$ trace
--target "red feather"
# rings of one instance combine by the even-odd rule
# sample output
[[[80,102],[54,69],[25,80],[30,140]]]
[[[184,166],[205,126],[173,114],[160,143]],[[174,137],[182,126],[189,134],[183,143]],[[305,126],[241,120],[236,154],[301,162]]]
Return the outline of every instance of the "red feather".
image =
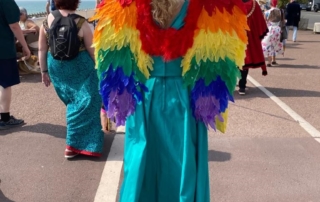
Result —
[[[245,7],[241,0],[190,0],[187,11],[187,14],[184,20],[184,25],[181,29],[177,30],[173,28],[163,29],[158,26],[155,22],[152,15],[151,8],[150,0],[136,0],[136,4],[137,8],[138,16],[137,28],[140,32],[140,37],[142,44],[142,48],[147,54],[155,56],[163,56],[166,61],[181,57],[185,55],[188,49],[192,47],[194,38],[194,34],[197,28],[197,21],[203,7],[209,14],[211,16],[217,7],[222,13],[225,8],[231,14],[235,5],[245,12]]]
[[[194,33],[197,28],[197,20],[200,14],[201,10],[203,6],[202,1],[196,0],[191,0],[189,4],[187,14],[185,18],[185,25],[181,29],[177,30],[173,28],[163,29],[158,26],[154,21],[151,13],[151,9],[150,0],[136,0],[137,5],[138,19],[137,28],[140,32],[140,38],[142,42],[142,49],[147,53],[151,55],[158,56],[164,56],[164,60],[171,60],[181,56],[185,55],[187,51],[193,44],[193,39]]]
[[[204,2],[204,7],[210,16],[213,14],[216,8],[220,10],[220,12],[223,12],[223,8],[224,9],[230,13],[232,13],[232,11],[234,7],[235,6],[239,7],[241,10],[245,11],[245,8],[243,3],[242,0],[203,0]]]
[[[97,6],[97,8],[100,8],[104,6],[105,4],[105,0],[102,0]]]
[[[128,6],[134,1],[132,0],[119,0],[120,3],[122,7]]]

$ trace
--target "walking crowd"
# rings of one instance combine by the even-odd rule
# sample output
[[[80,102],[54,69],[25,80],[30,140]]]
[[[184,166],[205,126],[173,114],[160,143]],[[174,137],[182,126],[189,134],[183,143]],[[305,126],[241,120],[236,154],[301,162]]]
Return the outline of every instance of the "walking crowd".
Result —
[[[245,64],[241,72],[241,77],[239,81],[239,94],[243,96],[246,92],[246,87],[248,72],[250,68],[262,68],[262,75],[267,76],[267,67],[271,67],[275,65],[279,65],[276,60],[276,55],[284,55],[288,34],[290,27],[293,27],[293,36],[292,41],[296,43],[298,25],[300,20],[301,12],[300,5],[294,0],[290,0],[286,7],[278,7],[278,0],[270,0],[271,9],[264,9],[265,1],[248,1],[244,0],[248,11],[248,24],[250,28],[250,32],[248,32],[249,43],[246,52]],[[265,58],[267,58],[267,64],[265,64]],[[258,2],[259,6],[255,6]]]
[[[24,35],[30,32],[39,33],[38,52],[42,81],[46,87],[53,86],[57,95],[66,106],[67,123],[65,157],[69,159],[78,155],[101,156],[103,148],[104,134],[110,132],[110,120],[114,120],[117,126],[126,125],[124,165],[124,179],[119,200],[123,202],[172,201],[194,201],[201,202],[210,201],[208,165],[208,127],[224,132],[227,124],[228,102],[233,100],[233,93],[238,82],[240,95],[245,95],[248,72],[252,68],[262,68],[262,75],[267,75],[267,68],[277,64],[275,57],[284,53],[289,26],[293,26],[293,41],[297,41],[297,28],[300,18],[300,6],[295,1],[291,0],[286,9],[277,7],[277,0],[271,0],[271,8],[263,12],[257,0],[225,1],[230,3],[222,4],[214,0],[195,1],[175,0],[106,0],[98,1],[95,15],[91,20],[98,22],[93,34],[85,18],[76,14],[80,0],[49,0],[47,6],[47,16],[40,28],[28,20],[27,10],[18,7],[14,0],[0,0],[0,99],[0,129],[9,129],[25,122],[10,115],[11,87],[20,83],[15,43],[19,43],[23,56],[22,60],[27,60],[31,54]]]

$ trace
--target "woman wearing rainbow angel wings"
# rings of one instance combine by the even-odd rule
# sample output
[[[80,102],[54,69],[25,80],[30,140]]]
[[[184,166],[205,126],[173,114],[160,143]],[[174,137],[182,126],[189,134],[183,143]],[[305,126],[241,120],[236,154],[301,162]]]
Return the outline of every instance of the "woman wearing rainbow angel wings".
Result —
[[[187,201],[205,202],[210,200],[209,191],[207,131],[209,127],[225,130],[228,102],[233,100],[233,94],[239,75],[238,67],[243,67],[247,40],[246,32],[248,28],[246,20],[246,13],[242,0],[105,0],[100,3],[92,20],[99,20],[94,36],[95,55],[100,82],[100,92],[109,117],[115,117],[117,125],[126,125],[124,164],[124,180],[122,184],[120,202],[178,202]]]

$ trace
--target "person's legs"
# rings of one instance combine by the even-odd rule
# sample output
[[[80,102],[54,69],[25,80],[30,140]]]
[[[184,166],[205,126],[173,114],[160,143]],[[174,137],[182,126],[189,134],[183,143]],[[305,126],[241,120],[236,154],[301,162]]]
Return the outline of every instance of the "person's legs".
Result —
[[[272,56],[268,56],[268,60],[267,67],[271,67],[272,65],[271,66],[272,60]]]
[[[24,123],[24,121],[20,119],[16,119],[15,117],[10,115],[10,111],[11,97],[12,93],[11,91],[11,87],[4,88],[0,86],[0,112],[1,116],[0,123],[0,129],[7,129],[14,126],[20,125]]]
[[[293,26],[293,40],[295,43],[297,36],[297,31],[299,29],[295,26]]]
[[[10,120],[10,113],[9,115],[11,100],[11,96],[12,94],[11,87],[3,88],[1,85],[0,87],[0,111],[1,117],[0,121],[6,122]]]
[[[11,127],[12,126],[20,125],[24,122],[23,120],[19,120],[14,117],[10,115],[10,110],[11,98],[12,94],[11,89],[12,86],[20,83],[18,67],[17,63],[15,58],[11,59],[6,59],[0,60],[0,112],[1,116],[0,121],[0,129],[6,129]]]
[[[244,70],[240,70],[241,74],[241,79],[239,81],[239,94],[244,95],[245,93],[246,86],[248,73],[248,69]]]
[[[275,52],[271,58],[271,62],[272,60],[271,64],[274,65],[278,65],[278,63],[276,61],[276,55]]]
[[[286,49],[286,40],[288,39],[285,39],[282,41],[283,45],[283,56]]]

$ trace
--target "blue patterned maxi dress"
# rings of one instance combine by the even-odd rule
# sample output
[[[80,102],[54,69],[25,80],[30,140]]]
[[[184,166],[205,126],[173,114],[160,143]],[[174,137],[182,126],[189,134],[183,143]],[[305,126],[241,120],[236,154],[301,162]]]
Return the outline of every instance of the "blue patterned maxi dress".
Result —
[[[67,133],[66,140],[67,148],[73,151],[78,152],[81,154],[93,156],[100,156],[102,152],[104,136],[101,130],[100,113],[102,100],[98,88],[98,78],[94,62],[87,51],[85,50],[82,37],[80,38],[81,46],[78,56],[72,60],[67,61],[67,60],[62,61],[54,59],[50,53],[47,54],[47,59],[49,76],[57,94],[66,106]],[[47,28],[47,22],[44,22],[44,26]]]

